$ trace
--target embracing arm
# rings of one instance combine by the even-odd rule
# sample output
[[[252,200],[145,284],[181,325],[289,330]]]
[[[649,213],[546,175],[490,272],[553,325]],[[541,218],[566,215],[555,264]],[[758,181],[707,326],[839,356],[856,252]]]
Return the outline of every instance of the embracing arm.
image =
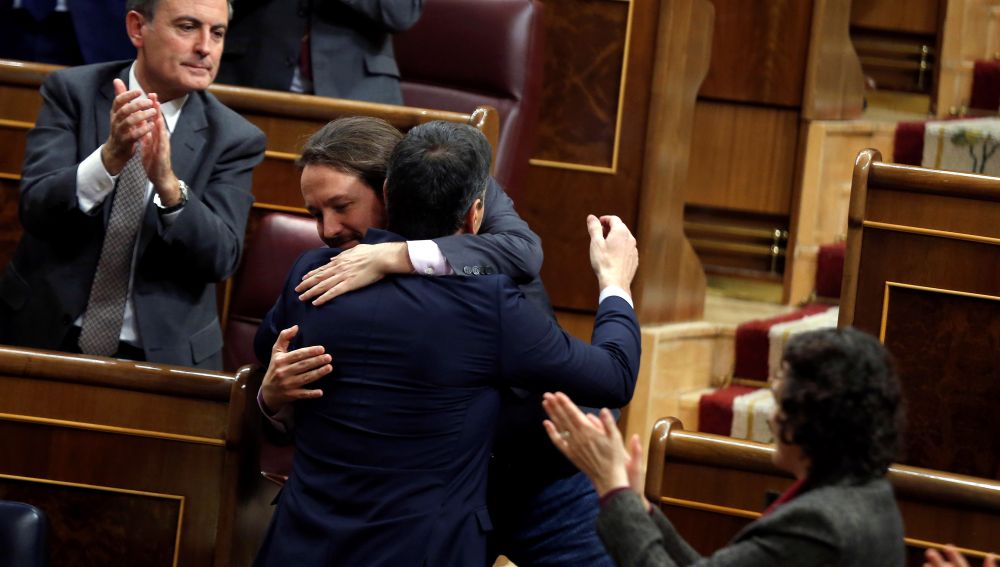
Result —
[[[434,239],[441,252],[456,274],[469,274],[463,269],[467,266],[491,266],[496,273],[508,275],[519,284],[530,281],[539,275],[543,260],[543,254],[540,239],[517,214],[512,201],[494,179],[490,178],[485,201],[485,217],[477,235],[463,234]]]
[[[332,259],[330,263],[307,273],[296,288],[301,300],[320,305],[344,293],[370,285],[388,274],[412,273],[416,266],[419,275],[444,275],[449,263],[453,272],[460,275],[487,275],[497,273],[508,275],[519,284],[529,282],[539,275],[542,262],[542,252],[540,240],[517,214],[510,199],[491,177],[486,194],[485,217],[477,235],[455,235],[428,241],[397,242],[355,246]]]

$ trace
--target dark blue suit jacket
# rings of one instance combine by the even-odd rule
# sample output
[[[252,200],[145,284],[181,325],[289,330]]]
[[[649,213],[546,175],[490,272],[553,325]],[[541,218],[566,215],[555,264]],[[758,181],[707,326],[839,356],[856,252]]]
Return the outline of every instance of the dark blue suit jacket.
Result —
[[[454,277],[394,276],[316,308],[299,301],[292,288],[306,271],[326,263],[338,250],[320,249],[305,253],[292,269],[284,292],[261,326],[254,346],[264,362],[279,331],[296,323],[300,329],[295,346],[322,344],[333,357],[334,372],[315,384],[325,392],[321,398],[296,403],[296,452],[292,475],[284,489],[257,565],[465,566],[486,564],[486,534],[491,528],[485,500],[486,471],[500,404],[498,389],[513,386],[541,391],[561,389],[583,404],[621,406],[630,399],[638,373],[640,336],[634,312],[622,298],[605,299],[597,313],[592,347],[568,336],[544,313],[528,303],[508,276]],[[372,228],[365,241],[376,242],[397,238]]]

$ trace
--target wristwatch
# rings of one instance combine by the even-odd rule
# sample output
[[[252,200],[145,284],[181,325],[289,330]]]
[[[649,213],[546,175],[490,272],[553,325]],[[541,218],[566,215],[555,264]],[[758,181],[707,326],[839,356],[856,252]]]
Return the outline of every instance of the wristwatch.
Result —
[[[180,200],[174,205],[167,207],[162,206],[158,201],[157,205],[159,213],[164,214],[175,212],[184,207],[188,200],[189,196],[189,188],[183,180],[178,179],[178,184],[180,195]]]

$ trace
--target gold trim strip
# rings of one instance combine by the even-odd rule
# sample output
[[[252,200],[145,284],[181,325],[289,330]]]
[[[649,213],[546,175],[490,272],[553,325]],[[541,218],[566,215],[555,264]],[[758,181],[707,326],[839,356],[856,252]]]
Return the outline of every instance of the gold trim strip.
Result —
[[[0,478],[20,481],[88,489],[102,491],[128,494],[179,501],[179,510],[178,521],[175,536],[175,550],[172,565],[176,567],[179,560],[180,544],[186,500],[185,496],[180,495],[142,491],[106,486],[77,483],[72,482],[4,474],[0,473]]]
[[[613,168],[580,164],[539,159],[529,159],[529,164],[535,166],[586,172],[605,174],[615,174],[617,171]]]
[[[151,438],[215,446],[225,446],[225,440],[196,436],[161,432],[114,426],[94,424],[49,418],[4,413],[0,413],[0,421],[9,421],[70,428],[108,433]]]
[[[755,520],[763,514],[751,511],[670,497],[660,496],[660,502],[664,504],[702,511],[714,512]],[[946,544],[913,538],[904,537],[905,544],[927,548],[943,549]],[[967,548],[955,547],[959,552],[981,558],[986,556],[988,552]]]
[[[760,513],[747,510],[715,505],[706,503],[664,496],[660,496],[660,502],[665,504],[703,511],[722,513],[728,515],[752,519],[756,519],[760,517]]]
[[[108,486],[79,483],[32,477],[27,477],[0,473],[0,479],[7,479],[20,481],[33,482],[78,488],[85,488],[95,490],[136,495],[150,497],[178,500],[182,502],[186,498],[182,495],[144,491]]]
[[[627,2],[628,6],[623,55],[619,89],[619,99],[617,109],[612,154],[611,167],[596,166],[551,160],[535,159],[529,159],[529,164],[534,166],[613,175],[617,173],[620,146],[621,124],[624,112],[625,97],[633,20],[634,4],[633,0],[612,0],[620,2]]]
[[[0,119],[0,127],[5,128],[9,128],[14,129],[23,130],[27,131],[33,128],[35,124],[31,122],[22,121],[16,120],[4,119]]]
[[[268,203],[264,203],[254,202],[252,207],[256,209],[272,210],[276,211],[292,213],[308,216],[309,214],[307,209],[300,207],[293,207]]]
[[[0,173],[0,179],[3,179],[15,181],[20,181],[21,179],[21,175],[17,174],[4,173]]]
[[[879,340],[884,343],[888,312],[890,291],[892,287],[921,291],[966,297],[977,299],[1000,301],[1000,296],[995,296],[942,288],[937,288],[898,282],[886,281],[884,286],[883,297],[883,308],[880,327]]]
[[[904,537],[904,542],[908,545],[926,548],[933,548],[943,550],[946,544],[918,539],[914,538]],[[969,555],[980,558],[984,558],[990,553],[969,548],[955,547],[955,549],[964,555]]]
[[[295,162],[300,156],[300,154],[285,152],[278,151],[274,150],[265,150],[265,158],[268,158],[283,161],[290,161]]]
[[[995,245],[1000,245],[1000,238],[991,237],[933,229],[864,220],[862,226],[869,228],[931,236],[935,236]]]

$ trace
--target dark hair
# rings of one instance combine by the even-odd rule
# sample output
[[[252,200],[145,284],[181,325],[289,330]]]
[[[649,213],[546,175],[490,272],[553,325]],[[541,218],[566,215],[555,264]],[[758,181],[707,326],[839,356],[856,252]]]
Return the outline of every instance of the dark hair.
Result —
[[[331,121],[310,137],[306,143],[297,162],[298,167],[310,165],[323,165],[360,178],[382,201],[382,189],[386,176],[388,162],[393,150],[403,137],[399,130],[381,118],[357,116],[341,118]]]
[[[141,14],[146,18],[150,20],[154,19],[157,6],[160,0],[126,0],[125,9],[126,13],[130,11],[135,11]],[[232,0],[227,0],[228,16],[231,21],[233,14],[233,9]]]
[[[898,450],[902,414],[899,384],[890,354],[874,337],[852,328],[819,330],[792,336],[784,350],[784,378],[779,393],[778,434],[783,442],[797,444],[810,460],[809,483],[824,484],[844,480],[859,483],[884,475]]]
[[[387,192],[387,225],[389,230],[409,239],[427,239],[453,234],[461,227],[465,214],[476,199],[482,197],[487,185],[491,160],[491,146],[480,131],[468,125],[450,122],[434,121],[413,128],[396,147],[389,161]]]

